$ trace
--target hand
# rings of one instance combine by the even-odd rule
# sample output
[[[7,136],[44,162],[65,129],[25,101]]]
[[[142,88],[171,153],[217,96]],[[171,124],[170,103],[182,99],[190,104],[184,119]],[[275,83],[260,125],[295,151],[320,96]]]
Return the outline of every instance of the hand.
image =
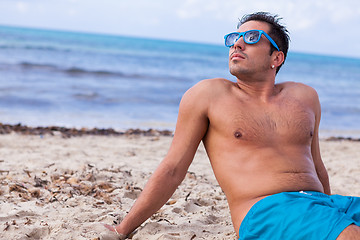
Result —
[[[101,236],[101,240],[123,240],[127,238],[127,236],[123,234],[118,233],[115,227],[111,225],[105,224],[103,224],[107,229],[111,231],[111,233],[107,234]]]

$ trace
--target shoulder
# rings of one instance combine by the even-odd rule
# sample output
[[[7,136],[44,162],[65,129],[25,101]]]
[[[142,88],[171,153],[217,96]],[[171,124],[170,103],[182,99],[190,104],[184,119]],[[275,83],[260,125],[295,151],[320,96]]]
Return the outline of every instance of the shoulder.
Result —
[[[282,85],[284,90],[292,97],[312,108],[315,113],[319,114],[321,110],[320,102],[318,94],[316,90],[312,87],[308,85],[302,83],[296,82],[285,82],[279,84]]]
[[[310,86],[303,83],[297,82],[289,82],[291,81],[287,82],[279,83],[279,85],[281,85],[287,88],[292,88],[297,90],[314,91],[316,90]]]
[[[222,95],[228,92],[234,84],[234,83],[228,80],[221,78],[216,78],[212,79],[206,79],[199,82],[192,87],[186,91],[181,100],[180,105],[180,111],[183,109],[189,109],[196,110],[202,112],[207,112],[208,107],[213,101],[217,99]]]
[[[202,88],[213,89],[211,88],[217,89],[218,87],[225,88],[223,87],[228,87],[234,84],[234,83],[226,79],[222,78],[215,78],[211,79],[206,79],[199,82],[195,85],[194,84],[193,88],[197,88],[202,87]]]
[[[214,78],[212,79],[206,79],[199,82],[192,87],[188,90],[186,92],[183,97],[184,98],[188,98],[199,97],[199,96],[207,98],[207,100],[209,100],[219,94],[226,92],[231,89],[234,85],[234,83],[228,80],[221,78]]]
[[[305,100],[305,99],[314,100],[318,99],[318,94],[316,90],[312,87],[303,83],[295,82],[286,82],[278,84],[284,89],[295,97]]]

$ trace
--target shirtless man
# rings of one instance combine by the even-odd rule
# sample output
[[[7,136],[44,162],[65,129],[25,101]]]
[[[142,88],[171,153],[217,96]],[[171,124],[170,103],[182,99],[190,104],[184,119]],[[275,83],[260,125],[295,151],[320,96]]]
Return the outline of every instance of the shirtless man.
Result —
[[[318,134],[321,110],[317,93],[313,88],[300,83],[290,82],[275,84],[275,76],[286,57],[289,39],[286,29],[280,25],[277,17],[266,13],[256,13],[243,17],[236,32],[226,36],[226,44],[229,48],[229,66],[231,74],[237,78],[236,82],[218,78],[201,81],[185,93],[180,103],[178,119],[172,143],[168,153],[150,179],[141,194],[128,214],[118,226],[106,226],[110,231],[116,231],[123,239],[165,204],[183,180],[200,142],[203,141],[216,178],[227,198],[235,230],[242,239],[360,239],[360,227],[353,224],[360,225],[360,198],[335,197],[350,213],[355,207],[348,202],[357,202],[357,214],[353,214],[355,220],[344,213],[340,213],[330,202],[335,202],[328,196],[331,194],[327,172],[320,155]],[[316,204],[320,201],[325,203]]]

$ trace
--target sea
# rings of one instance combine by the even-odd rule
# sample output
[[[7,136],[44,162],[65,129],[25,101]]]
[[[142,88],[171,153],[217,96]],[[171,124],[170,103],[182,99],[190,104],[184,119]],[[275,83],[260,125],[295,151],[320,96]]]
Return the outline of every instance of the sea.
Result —
[[[178,106],[184,92],[202,79],[221,77],[233,81],[237,80],[228,72],[228,50],[225,46],[122,36],[0,26],[0,122],[4,124],[20,124],[30,126],[57,126],[83,128],[112,128],[118,130],[125,130],[131,128],[169,130],[174,130],[178,112]],[[277,82],[292,81],[308,84],[317,90],[322,107],[322,118],[320,128],[320,136],[360,137],[360,59],[331,56],[325,56],[290,51],[285,64],[277,75]]]

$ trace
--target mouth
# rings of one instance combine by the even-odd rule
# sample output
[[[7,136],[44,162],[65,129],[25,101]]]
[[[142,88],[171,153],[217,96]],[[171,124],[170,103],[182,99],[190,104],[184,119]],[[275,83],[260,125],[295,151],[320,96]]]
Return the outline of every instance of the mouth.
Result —
[[[230,55],[230,60],[240,60],[245,59],[245,56],[244,55],[237,52],[235,52]]]

